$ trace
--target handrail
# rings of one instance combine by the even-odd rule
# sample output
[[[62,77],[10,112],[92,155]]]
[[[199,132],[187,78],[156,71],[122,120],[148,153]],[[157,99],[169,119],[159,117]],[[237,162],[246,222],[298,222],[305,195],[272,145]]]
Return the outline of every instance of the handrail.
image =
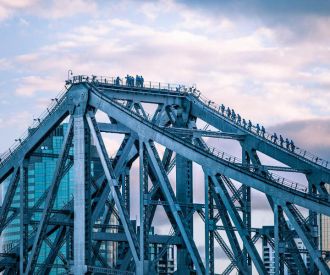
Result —
[[[79,76],[74,76],[68,80],[68,83],[75,83],[86,82],[98,84],[108,84],[117,86],[128,87],[142,88],[150,90],[162,90],[166,91],[177,92],[181,95],[184,94],[191,95],[201,103],[208,108],[217,114],[221,116],[227,121],[244,131],[251,133],[257,136],[267,142],[272,144],[276,147],[296,155],[301,159],[310,161],[325,168],[329,169],[330,164],[328,160],[323,159],[303,149],[296,146],[290,148],[286,148],[282,146],[273,140],[273,135],[266,131],[263,131],[256,126],[252,125],[250,129],[242,125],[242,122],[240,122],[235,118],[235,121],[230,117],[226,116],[226,112],[220,112],[221,106],[210,100],[201,94],[199,90],[196,89],[196,85],[188,85],[164,83],[158,82],[146,81],[139,85],[125,85],[123,79],[125,78],[119,78],[120,82],[116,81],[116,77],[97,76],[77,75]],[[241,121],[244,119],[241,117]]]
[[[173,84],[160,82],[150,81],[143,81],[143,83],[134,85],[128,85],[124,83],[124,78],[120,78],[119,82],[117,81],[117,77],[110,76],[82,75],[76,75],[78,76],[74,76],[67,80],[67,84],[74,84],[86,82],[88,83],[101,84],[106,84],[118,86],[131,87],[149,89],[158,90],[162,90],[176,92],[187,92],[187,87],[192,87],[188,85],[178,84]],[[196,85],[191,85],[195,88]]]
[[[275,143],[273,139],[273,135],[267,132],[268,131],[263,132],[259,129],[256,126],[252,125],[250,130],[243,126],[242,123],[238,122],[236,118],[234,121],[231,117],[226,116],[226,112],[220,112],[221,106],[208,99],[199,93],[192,91],[191,95],[205,106],[214,112],[218,115],[222,116],[226,121],[231,123],[243,130],[243,131],[252,133],[265,141],[274,145],[277,147],[294,154],[301,158],[306,159],[325,168],[329,169],[329,161],[323,159],[309,152],[298,147],[291,148],[291,150],[280,145],[275,140]]]
[[[276,184],[279,184],[285,187],[290,191],[294,190],[315,198],[316,199],[324,201],[324,198],[323,198],[317,194],[309,194],[307,187],[303,186],[296,182],[292,181],[280,176],[273,173],[268,173],[264,175],[254,173],[258,170],[258,166],[254,166],[249,164],[243,164],[239,158],[230,155],[224,152],[218,150],[214,148],[210,148],[206,150],[198,146],[198,148],[205,153],[210,154],[217,158],[225,161],[229,165],[233,165],[237,169],[239,169],[249,173],[253,176],[257,176]],[[154,124],[150,121],[146,119],[141,115],[127,108],[122,104],[118,102],[112,100],[101,94],[101,98],[107,101],[111,101],[111,103],[122,109],[123,109],[132,114],[143,123],[156,130],[163,133],[168,136],[177,140],[180,142],[185,142],[189,146],[193,146],[193,144],[189,143],[177,136]]]
[[[207,146],[209,147],[205,148],[200,147],[202,150],[212,154],[213,155],[221,159],[236,165],[246,170],[248,170],[254,173],[257,171],[262,171],[262,165],[258,165],[250,164],[249,163],[243,164],[242,160],[239,158],[219,150],[214,147]],[[292,189],[302,192],[306,193],[308,192],[308,188],[294,181],[285,178],[278,175],[277,174],[268,172],[267,175],[263,176],[263,177],[281,184]],[[141,115],[133,109],[134,110],[129,110],[131,112],[139,116],[150,123],[153,124],[151,121]],[[160,129],[166,131],[168,131],[166,127],[157,127]],[[115,103],[119,104],[128,110],[123,104],[122,104],[118,102]],[[176,136],[175,134],[170,132],[172,134]],[[187,142],[187,140],[183,141]]]
[[[49,115],[56,111],[57,107],[65,100],[66,96],[67,89],[63,88],[61,91],[52,102],[40,116],[36,119],[34,119],[34,121],[30,127],[28,127],[28,130],[23,133],[20,138],[16,139],[14,144],[6,151],[1,154],[0,155],[0,167],[5,165],[5,164],[11,157],[15,155],[19,148],[25,144],[28,137],[30,136],[40,128],[43,124],[45,120],[48,116]]]

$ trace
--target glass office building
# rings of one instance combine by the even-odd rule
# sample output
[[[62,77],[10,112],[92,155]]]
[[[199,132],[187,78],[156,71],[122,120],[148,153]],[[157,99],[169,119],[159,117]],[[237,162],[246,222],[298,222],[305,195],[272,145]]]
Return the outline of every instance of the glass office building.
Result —
[[[52,182],[57,161],[60,152],[62,148],[63,141],[68,125],[65,123],[61,125],[34,151],[29,160],[28,173],[28,208],[34,207],[38,202]],[[63,177],[61,181],[53,209],[59,210],[73,198],[73,189],[74,185],[73,178],[73,169],[70,169]],[[20,219],[18,215],[4,231],[0,243],[3,252],[8,252],[15,247],[19,243],[20,235]],[[49,254],[50,248],[44,241],[39,256],[38,263],[43,262]],[[42,213],[43,212],[39,211],[31,217],[31,221],[36,221],[35,224],[29,227],[29,233],[37,229]],[[91,172],[92,176],[98,177],[102,172],[102,167],[96,161],[92,162]],[[59,266],[64,264],[57,256],[55,263],[58,267],[52,269],[52,274],[62,274],[65,270]],[[18,184],[12,207],[19,207],[20,203],[20,193]],[[70,167],[69,163],[73,164],[73,148],[70,149],[69,161],[67,161],[66,166]],[[7,179],[1,187],[3,195],[10,179]],[[65,259],[66,247],[66,241],[60,251]],[[95,147],[92,146],[91,154],[95,159],[96,152]],[[106,253],[106,258],[108,258],[110,253],[107,249],[103,249],[102,253]],[[52,242],[56,234],[54,234],[48,238]],[[40,209],[43,209],[44,204],[40,204]],[[112,250],[111,255],[114,254]],[[105,246],[103,245],[101,249]]]
[[[35,206],[50,185],[52,181],[58,157],[61,150],[65,132],[67,129],[67,124],[62,124],[45,140],[41,146],[34,151],[29,160],[28,171],[28,207],[30,208]],[[71,169],[64,175],[60,184],[57,197],[53,209],[60,209],[72,198],[73,188],[73,171]],[[14,246],[18,245],[20,237],[19,235],[20,229],[20,219],[18,215],[4,231],[2,235],[2,250],[5,252],[10,251]],[[50,247],[44,242],[39,255],[38,262],[42,262],[49,255]],[[37,222],[29,227],[29,233],[30,233],[37,229],[42,212],[40,211],[31,216],[31,220]],[[14,197],[13,207],[19,207],[20,203],[20,191],[19,184]],[[62,274],[64,270],[61,268],[52,269],[52,274]],[[60,260],[56,259],[55,264],[63,264]],[[65,243],[61,253],[65,253]],[[70,155],[72,156],[73,150],[71,147]],[[48,241],[52,241],[54,237],[50,237]],[[39,209],[43,209],[43,204],[41,204]]]

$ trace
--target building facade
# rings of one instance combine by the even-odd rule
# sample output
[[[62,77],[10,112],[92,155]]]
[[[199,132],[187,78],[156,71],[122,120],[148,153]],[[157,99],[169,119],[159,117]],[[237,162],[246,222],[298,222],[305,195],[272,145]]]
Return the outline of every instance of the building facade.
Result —
[[[34,207],[50,185],[52,181],[57,162],[58,156],[62,148],[63,141],[68,125],[65,123],[59,126],[32,154],[29,160],[28,171],[28,207]],[[69,169],[62,179],[59,186],[58,194],[55,201],[53,209],[59,210],[73,198],[73,190],[74,184],[73,169]],[[20,238],[20,218],[16,217],[4,231],[0,240],[1,250],[8,253],[14,246],[18,245]],[[111,265],[114,261],[116,254],[114,250],[114,246],[109,244],[107,245],[102,244],[101,248],[101,252]],[[102,168],[98,160],[92,162],[91,172],[91,176],[97,178],[103,173]],[[49,253],[50,247],[44,242],[41,249],[38,260],[39,263],[43,262]],[[62,274],[66,271],[61,267],[62,261],[56,257],[55,264],[56,268],[53,268],[51,274]],[[20,203],[20,192],[18,184],[12,207],[19,207]],[[66,164],[67,168],[73,166],[73,148],[70,149],[69,159]],[[31,220],[39,221],[41,217],[42,213],[41,211],[31,216]],[[1,201],[9,180],[7,179],[1,187],[2,188],[0,197]],[[93,159],[96,155],[96,149],[93,145],[90,152]],[[67,242],[65,242],[60,252],[65,255]],[[38,223],[33,227],[28,228],[30,233],[37,229]],[[114,217],[111,217],[111,223],[114,223]],[[43,203],[39,207],[43,209]],[[49,238],[52,242],[52,237]]]

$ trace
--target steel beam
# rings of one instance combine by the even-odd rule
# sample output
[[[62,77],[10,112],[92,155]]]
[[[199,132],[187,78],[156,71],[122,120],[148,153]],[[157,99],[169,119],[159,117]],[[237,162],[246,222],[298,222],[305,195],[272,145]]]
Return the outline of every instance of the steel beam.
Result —
[[[162,164],[154,148],[147,142],[145,145],[153,167],[156,172],[162,191],[165,197],[169,204],[170,209],[174,217],[183,239],[187,248],[189,252],[198,274],[205,274],[205,269],[196,246],[195,245],[188,232],[187,225],[183,223],[182,211],[178,204],[171,186],[169,182]]]
[[[6,224],[8,214],[18,185],[20,177],[20,172],[19,168],[16,167],[13,172],[12,175],[11,179],[4,198],[2,204],[0,215],[0,236]]]
[[[37,127],[30,130],[28,138],[22,142],[19,146],[7,159],[3,160],[0,164],[0,184],[3,179],[8,173],[12,168],[16,166],[18,161],[20,161],[38,146],[63,120],[69,113],[70,108],[66,94],[54,109]]]
[[[217,179],[213,174],[211,177],[215,186],[215,190],[221,197],[224,204],[234,223],[237,228],[242,241],[253,261],[259,274],[267,274],[266,270],[260,257],[250,237],[249,232],[245,229],[242,221],[240,217],[236,211],[234,206],[226,189],[223,183]]]
[[[299,215],[292,205],[290,204],[285,204],[287,205],[282,205],[282,207],[290,222],[293,226],[300,238],[303,242],[307,249],[311,258],[322,274],[330,274],[330,270],[329,268],[322,257],[321,253],[317,250],[309,233],[303,225],[303,223],[299,217]]]
[[[57,233],[57,234],[54,241],[53,246],[50,250],[50,251],[47,257],[44,261],[43,266],[39,269],[37,274],[43,275],[44,274],[50,274],[52,267],[53,264],[60,250],[63,245],[66,238],[66,234],[68,234],[68,231],[66,227],[61,227]]]
[[[37,232],[35,236],[35,240],[29,259],[26,269],[25,274],[33,274],[34,270],[39,254],[41,247],[46,231],[48,223],[55,200],[60,183],[61,175],[65,166],[65,163],[70,149],[73,136],[73,121],[74,120],[70,119],[67,132],[65,137],[59,159],[58,159],[51,186],[48,192],[44,208],[40,222]]]
[[[117,207],[119,213],[120,219],[123,225],[129,244],[136,266],[139,266],[139,261],[140,261],[138,253],[139,247],[136,235],[130,222],[128,213],[123,205],[121,196],[120,192],[118,188],[118,183],[111,164],[107,153],[102,139],[100,133],[97,128],[97,124],[94,118],[92,122],[91,116],[87,112],[86,117],[87,121],[101,161],[108,183],[110,186],[111,193]]]
[[[189,159],[205,167],[211,167],[217,172],[239,181],[269,195],[290,201],[294,201],[299,205],[319,212],[330,216],[330,204],[325,201],[306,194],[302,192],[282,185],[273,180],[257,174],[253,171],[247,170],[232,163],[217,157],[210,153],[198,148],[176,136],[165,131],[149,122],[143,120],[142,118],[116,103],[106,99],[94,89],[88,102],[94,106],[107,113],[111,113],[116,119],[131,129],[138,129],[139,133],[143,135],[145,139],[151,139],[182,155],[189,156]]]

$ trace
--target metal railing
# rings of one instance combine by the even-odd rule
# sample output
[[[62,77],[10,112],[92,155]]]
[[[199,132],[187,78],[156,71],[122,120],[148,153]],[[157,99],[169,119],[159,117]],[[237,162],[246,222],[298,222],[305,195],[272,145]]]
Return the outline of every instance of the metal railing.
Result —
[[[34,119],[33,123],[28,129],[28,130],[23,133],[20,138],[16,139],[15,138],[15,143],[6,151],[4,153],[0,154],[0,167],[4,165],[17,151],[21,146],[25,144],[27,138],[32,135],[35,131],[37,131],[39,127],[43,125],[44,121],[48,115],[52,114],[57,108],[64,100],[66,97],[66,93],[67,89],[63,88],[59,94],[53,99],[51,103],[46,109],[38,118]]]
[[[135,82],[131,85],[126,82],[125,78],[119,78],[118,82],[117,77],[107,76],[99,76],[91,75],[93,76],[83,75],[78,75],[72,77],[65,82],[68,84],[74,84],[86,82],[96,84],[105,84],[117,86],[122,86],[129,87],[150,89],[157,90],[162,90],[182,93],[190,91],[187,87],[190,85],[177,84],[173,84],[160,82],[148,81],[144,81],[139,84]],[[194,88],[197,85],[193,85]]]
[[[273,140],[273,135],[266,131],[263,132],[254,125],[251,125],[251,128],[244,127],[241,122],[238,122],[236,118],[234,121],[231,117],[226,116],[226,112],[221,113],[221,106],[217,104],[211,100],[202,95],[199,90],[196,89],[196,85],[190,85],[174,84],[157,82],[147,81],[142,83],[142,85],[127,85],[124,78],[120,78],[120,81],[116,81],[117,77],[96,76],[92,75],[92,76],[81,75],[79,76],[75,76],[70,79],[70,83],[76,83],[85,82],[110,84],[110,85],[141,88],[157,90],[164,90],[173,92],[177,92],[181,94],[190,94],[200,101],[209,108],[214,111],[219,115],[220,115],[228,121],[234,124],[244,130],[252,133],[267,141],[284,150],[292,153],[326,168],[329,166],[329,161],[321,158],[303,149],[296,146],[289,148],[282,146],[276,141]]]
[[[237,119],[234,120],[230,117],[226,115],[226,112],[221,113],[221,106],[210,100],[197,91],[196,90],[192,90],[191,94],[205,105],[210,109],[216,113],[216,114],[221,116],[231,123],[232,123],[244,130],[252,133],[282,149],[283,149],[301,157],[317,164],[326,168],[329,166],[329,161],[321,158],[305,150],[295,146],[294,148],[287,148],[277,143],[277,141],[274,142],[273,135],[267,132],[263,132],[254,125],[251,126],[251,129],[249,129],[237,121]]]
[[[308,188],[296,182],[292,181],[273,173],[268,173],[263,174],[257,172],[262,170],[262,165],[258,166],[249,164],[243,164],[241,159],[228,154],[215,148],[209,147],[206,149],[199,147],[198,148],[202,151],[212,155],[217,158],[226,161],[227,165],[234,165],[236,168],[249,172],[255,176],[256,175],[274,183],[279,184],[286,187],[290,190],[295,190],[307,194],[316,198],[320,199],[321,197],[315,194],[308,194]],[[196,149],[194,145],[173,134],[165,129],[158,126],[154,124],[139,113],[134,111],[127,108],[122,104],[118,102],[113,101],[100,95],[104,100],[109,101],[113,104],[116,104],[119,108],[123,108],[131,114],[136,115],[137,117],[142,123],[147,124],[152,128],[167,135],[188,145],[188,146],[192,146]]]
[[[77,75],[79,76],[74,76],[67,81],[69,83],[74,83],[87,82],[99,84],[108,84],[118,86],[141,88],[157,90],[164,90],[174,92],[189,94],[193,95],[197,99],[209,108],[211,109],[231,123],[233,123],[237,126],[246,131],[250,132],[271,143],[280,148],[290,152],[301,157],[317,164],[326,168],[329,166],[329,161],[321,158],[305,150],[295,146],[294,148],[287,148],[273,141],[273,135],[265,131],[258,130],[256,126],[252,125],[250,129],[244,126],[236,120],[234,120],[230,117],[226,116],[226,112],[220,112],[221,106],[217,104],[211,100],[202,95],[199,90],[196,89],[196,85],[190,85],[174,84],[157,82],[149,81],[144,81],[138,85],[133,79],[133,85],[128,85],[124,78],[119,78],[119,81],[117,81],[117,77],[97,76]]]

